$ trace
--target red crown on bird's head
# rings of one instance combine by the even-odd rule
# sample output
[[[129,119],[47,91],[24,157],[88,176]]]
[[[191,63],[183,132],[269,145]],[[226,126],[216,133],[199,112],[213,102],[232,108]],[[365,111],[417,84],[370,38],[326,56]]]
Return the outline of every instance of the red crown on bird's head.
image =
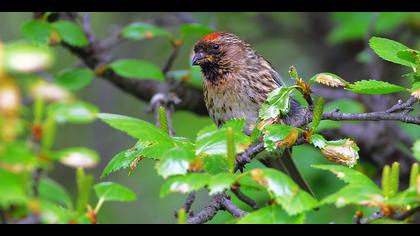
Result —
[[[208,34],[203,37],[200,41],[209,41],[214,40],[220,37],[223,32],[215,32]]]

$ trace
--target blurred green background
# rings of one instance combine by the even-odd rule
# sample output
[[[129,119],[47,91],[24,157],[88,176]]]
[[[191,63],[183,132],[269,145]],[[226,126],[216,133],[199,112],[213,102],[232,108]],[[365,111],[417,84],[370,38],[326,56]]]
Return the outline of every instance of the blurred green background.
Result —
[[[148,22],[160,25],[175,33],[179,24],[196,22],[208,25],[218,30],[233,32],[253,45],[256,50],[271,62],[284,78],[287,78],[287,71],[290,65],[295,65],[301,76],[306,79],[319,72],[326,71],[335,73],[349,80],[368,79],[369,71],[363,61],[364,38],[371,18],[371,13],[133,13],[92,13],[92,28],[96,38],[104,38],[121,27],[133,22]],[[157,175],[152,160],[143,160],[129,178],[126,171],[117,172],[101,180],[108,180],[128,186],[138,194],[138,201],[127,203],[107,203],[99,215],[99,223],[175,223],[174,212],[182,206],[185,196],[178,194],[173,194],[161,199],[159,193],[163,179]],[[58,150],[70,146],[85,146],[98,151],[101,157],[100,165],[87,171],[94,174],[96,182],[100,180],[99,176],[110,159],[121,150],[131,147],[136,141],[100,122],[96,122],[90,125],[63,125],[59,127],[57,141],[54,148]],[[102,112],[121,114],[147,120],[153,122],[153,115],[145,112],[147,104],[123,92],[104,80],[96,79],[91,85],[77,94],[80,98],[98,106]],[[296,147],[293,152],[300,168],[320,198],[338,189],[342,184],[329,173],[311,168],[309,164],[326,162],[315,149],[308,146]],[[419,37],[413,39],[413,34],[418,36],[420,26],[419,13],[387,13],[386,17],[381,16],[377,31],[379,35],[389,35],[415,48],[419,48]],[[159,65],[163,65],[171,52],[171,46],[167,41],[158,38],[153,40],[125,42],[112,50],[115,58],[133,58],[144,59]],[[6,43],[23,39],[20,28],[23,23],[32,17],[32,13],[0,13],[0,39]],[[208,117],[200,117],[187,111],[179,111],[175,113],[173,121],[176,134],[194,139],[198,130],[212,122]],[[352,222],[353,208],[336,209],[332,207],[324,207],[318,212],[308,213],[307,223],[330,223],[332,218],[335,223]],[[58,182],[62,184],[75,196],[76,189],[74,169],[58,164],[49,175]],[[51,73],[55,73],[80,62],[62,47],[54,47],[56,57]],[[192,46],[198,38],[191,37],[185,43],[172,69],[184,69],[189,67]],[[201,192],[193,208],[198,210],[206,203],[207,197],[205,192]],[[397,65],[385,64],[392,75],[401,74]],[[229,216],[220,212],[213,222],[219,222]],[[411,128],[411,134],[418,137],[420,132]],[[372,177],[377,173],[377,169],[373,168]],[[372,164],[366,164],[367,169]]]

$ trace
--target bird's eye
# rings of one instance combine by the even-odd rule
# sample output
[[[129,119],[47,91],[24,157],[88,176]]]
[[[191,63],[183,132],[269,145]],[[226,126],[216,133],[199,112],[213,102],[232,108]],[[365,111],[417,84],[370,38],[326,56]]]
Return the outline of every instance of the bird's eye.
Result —
[[[217,49],[216,50],[220,48],[220,45],[218,44],[214,44],[213,47],[213,49]]]

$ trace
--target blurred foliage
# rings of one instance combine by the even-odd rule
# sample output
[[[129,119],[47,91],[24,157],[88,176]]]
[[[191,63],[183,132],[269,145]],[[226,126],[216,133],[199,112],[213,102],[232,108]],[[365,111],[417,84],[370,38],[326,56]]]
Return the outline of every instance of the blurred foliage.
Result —
[[[9,222],[16,222],[29,216],[37,215],[42,223],[153,223],[176,222],[172,213],[182,205],[183,197],[173,193],[184,194],[197,190],[202,199],[231,189],[233,185],[240,185],[244,193],[257,201],[263,207],[255,211],[231,194],[233,202],[251,213],[237,220],[225,213],[219,213],[210,223],[328,223],[333,220],[337,223],[351,223],[356,209],[367,215],[377,210],[384,212],[404,212],[420,205],[420,181],[418,164],[412,165],[409,185],[405,190],[400,187],[399,164],[377,168],[362,161],[356,165],[359,156],[357,144],[352,139],[326,140],[319,132],[340,127],[342,122],[320,121],[320,113],[338,108],[344,112],[356,113],[365,111],[364,105],[353,99],[340,99],[324,103],[322,98],[318,99],[311,131],[272,123],[272,119],[289,112],[290,94],[309,94],[311,84],[342,88],[354,93],[367,94],[384,94],[400,92],[420,99],[420,56],[417,45],[406,45],[386,37],[391,33],[403,27],[420,28],[420,15],[416,13],[380,13],[374,25],[370,26],[375,13],[333,13],[326,16],[333,26],[326,38],[327,42],[338,47],[348,42],[363,41],[372,26],[372,37],[368,43],[376,55],[385,60],[406,67],[405,82],[391,82],[368,80],[349,82],[337,75],[326,72],[318,73],[317,60],[292,40],[261,36],[264,32],[257,20],[261,13],[193,13],[188,15],[199,23],[184,23],[165,26],[152,22],[163,14],[144,13],[138,14],[94,13],[92,20],[93,31],[97,37],[106,37],[115,23],[121,25],[120,34],[128,43],[114,51],[118,59],[103,68],[130,79],[149,79],[165,81],[165,75],[193,88],[201,88],[202,80],[199,69],[190,66],[191,47],[198,38],[215,30],[233,31],[248,40],[254,38],[261,41],[254,46],[287,78],[286,69],[293,63],[299,68],[300,74],[293,68],[286,86],[272,92],[260,112],[261,121],[250,137],[242,133],[245,124],[244,120],[232,120],[219,129],[207,118],[180,111],[174,112],[173,123],[177,136],[168,136],[168,126],[154,127],[152,116],[141,112],[147,105],[116,91],[96,77],[102,73],[85,68],[71,55],[55,45],[62,43],[77,47],[87,46],[89,41],[80,24],[64,20],[50,23],[45,18],[32,20],[29,14],[1,13],[0,18],[0,98],[0,211]],[[259,134],[263,135],[264,144],[268,151],[282,150],[296,143],[298,135],[305,135],[310,144],[294,147],[293,155],[303,173],[315,190],[317,200],[301,189],[285,174],[277,170],[264,168],[257,160],[249,164],[243,173],[234,173],[235,155],[247,149]],[[309,25],[299,13],[269,13],[274,22],[303,31]],[[409,152],[419,161],[419,128],[412,125],[402,125],[407,134],[417,140]],[[171,71],[166,74],[159,67],[174,47],[180,50],[178,58]],[[370,179],[382,171],[381,188]],[[358,55],[367,64],[372,56],[360,51]],[[186,222],[185,212],[179,211],[178,223]],[[114,131],[98,120],[129,135],[131,139]],[[205,201],[198,199],[193,211],[199,210]],[[159,116],[164,125],[165,112]],[[126,173],[116,171],[128,168],[128,178]],[[344,165],[330,165],[329,160]],[[112,205],[109,201],[125,202]],[[306,106],[304,98],[300,98],[301,103]]]

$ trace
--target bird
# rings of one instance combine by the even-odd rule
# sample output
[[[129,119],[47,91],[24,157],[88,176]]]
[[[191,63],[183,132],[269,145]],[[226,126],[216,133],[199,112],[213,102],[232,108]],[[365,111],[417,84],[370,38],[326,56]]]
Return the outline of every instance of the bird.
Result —
[[[229,32],[214,32],[204,36],[195,43],[193,47],[193,52],[192,65],[200,67],[204,78],[203,87],[204,99],[209,115],[216,125],[220,127],[229,120],[234,119],[245,119],[245,131],[248,135],[256,125],[258,118],[259,110],[271,92],[285,84],[279,74],[273,67],[271,63],[262,56],[248,43],[242,40],[234,34]],[[281,170],[290,176],[301,188],[314,196],[314,193],[303,177],[293,161],[290,149],[286,149],[281,155],[274,154],[262,160],[263,165]],[[304,109],[293,97],[290,101],[290,109],[287,115],[281,115],[281,121],[288,125],[304,115]]]

